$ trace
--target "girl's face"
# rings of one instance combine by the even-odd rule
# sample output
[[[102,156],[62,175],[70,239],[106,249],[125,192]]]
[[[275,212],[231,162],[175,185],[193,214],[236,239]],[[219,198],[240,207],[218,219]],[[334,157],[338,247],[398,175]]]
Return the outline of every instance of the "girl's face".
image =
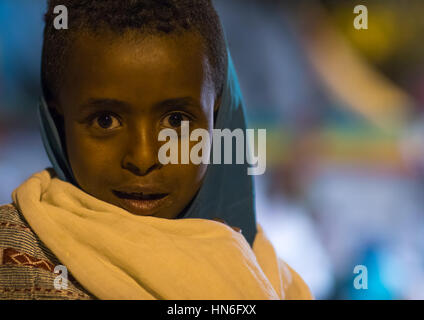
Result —
[[[60,91],[57,109],[64,117],[66,141],[69,160],[76,180],[84,191],[99,199],[123,208],[134,214],[167,218],[174,218],[186,208],[200,187],[208,165],[180,164],[162,165],[158,159],[159,148],[164,142],[158,142],[158,133],[166,127],[179,131],[181,121],[190,121],[190,130],[202,128],[212,132],[214,111],[218,105],[213,84],[207,71],[209,67],[207,57],[200,37],[191,33],[174,36],[151,36],[143,37],[131,32],[125,36],[112,34],[99,37],[86,34],[79,36],[72,48],[65,72],[66,76]],[[197,143],[191,141],[190,148]]]

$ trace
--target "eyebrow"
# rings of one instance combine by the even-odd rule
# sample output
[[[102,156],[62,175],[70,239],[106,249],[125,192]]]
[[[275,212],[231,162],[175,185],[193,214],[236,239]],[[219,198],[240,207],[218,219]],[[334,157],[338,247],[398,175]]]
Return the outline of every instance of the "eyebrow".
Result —
[[[91,98],[80,106],[80,111],[85,110],[83,111],[88,111],[92,110],[93,111],[104,108],[108,108],[119,111],[128,111],[130,108],[130,104],[119,100],[107,98]]]
[[[193,107],[198,105],[198,104],[195,99],[194,99],[190,97],[181,97],[183,98],[178,98],[168,99],[155,104],[155,108],[168,110],[169,109],[177,107],[178,108],[190,107],[191,106]]]
[[[80,111],[88,112],[95,111],[106,108],[116,111],[124,112],[128,112],[132,109],[131,104],[120,100],[108,98],[90,98],[87,102],[83,103],[80,107]],[[169,99],[159,102],[154,105],[154,109],[160,111],[165,111],[176,108],[183,108],[196,107],[198,104],[194,98],[188,97],[183,97],[179,98],[175,98]]]

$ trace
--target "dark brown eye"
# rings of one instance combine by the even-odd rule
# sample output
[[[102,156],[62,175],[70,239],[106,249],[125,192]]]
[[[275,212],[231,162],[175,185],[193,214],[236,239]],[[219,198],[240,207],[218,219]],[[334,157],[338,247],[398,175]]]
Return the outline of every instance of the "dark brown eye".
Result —
[[[116,129],[117,128],[121,126],[120,122],[115,116],[111,114],[105,113],[106,114],[102,114],[95,117],[93,122],[93,126],[99,129],[108,130]]]
[[[182,113],[178,112],[175,112],[165,117],[164,122],[164,126],[169,127],[177,128],[181,127],[182,121],[190,121],[190,118]]]

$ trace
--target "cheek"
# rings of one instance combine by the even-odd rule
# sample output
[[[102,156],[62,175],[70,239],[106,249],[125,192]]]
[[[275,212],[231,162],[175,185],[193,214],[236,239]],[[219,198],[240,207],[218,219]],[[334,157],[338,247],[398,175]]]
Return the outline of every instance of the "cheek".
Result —
[[[177,191],[178,196],[181,200],[188,201],[194,196],[199,189],[201,185],[206,172],[207,166],[203,164],[197,165],[190,164],[188,165],[171,165],[175,166],[173,170],[174,172],[175,186],[174,191]]]
[[[101,141],[92,139],[79,127],[70,125],[66,129],[66,137],[68,157],[74,174],[78,182],[82,185],[97,183],[107,180],[110,175],[104,173],[113,171],[112,165],[116,162],[116,157],[118,156],[114,147]]]
[[[186,179],[188,187],[193,186],[199,188],[203,180],[207,170],[208,165],[202,163],[199,165],[192,164],[190,159],[190,164],[183,166],[187,177],[190,177],[190,180]],[[208,123],[207,127],[203,127],[209,132],[209,138],[212,137],[213,117],[208,118]],[[196,146],[200,143],[201,139],[195,141],[191,141],[189,145],[190,152],[190,156],[192,148]],[[209,142],[211,143],[211,138]],[[196,148],[196,153],[198,150]],[[203,153],[203,148],[201,152]]]
[[[178,173],[178,177],[179,183],[182,187],[180,192],[185,192],[193,194],[199,189],[205,176],[208,166],[209,165],[201,163],[200,165],[193,164],[190,159],[190,163],[185,165],[184,164],[180,165],[173,165]],[[190,153],[192,148],[199,142],[191,142],[189,147]]]

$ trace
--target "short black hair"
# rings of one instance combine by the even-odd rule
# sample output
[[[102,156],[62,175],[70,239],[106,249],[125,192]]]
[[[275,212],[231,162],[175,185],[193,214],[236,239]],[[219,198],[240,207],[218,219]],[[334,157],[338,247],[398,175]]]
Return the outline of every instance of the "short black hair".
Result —
[[[57,100],[63,74],[64,66],[67,58],[66,54],[76,34],[81,31],[101,32],[107,29],[120,34],[130,30],[136,30],[149,34],[172,34],[187,31],[197,32],[203,39],[211,69],[210,71],[215,87],[217,96],[220,96],[226,80],[227,60],[227,49],[221,24],[218,15],[213,6],[211,0],[48,0],[48,8],[45,17],[45,23],[41,71],[41,80],[44,97],[48,103]],[[53,22],[57,15],[54,12],[54,8],[59,5],[65,5],[68,11],[68,29],[56,29]]]

